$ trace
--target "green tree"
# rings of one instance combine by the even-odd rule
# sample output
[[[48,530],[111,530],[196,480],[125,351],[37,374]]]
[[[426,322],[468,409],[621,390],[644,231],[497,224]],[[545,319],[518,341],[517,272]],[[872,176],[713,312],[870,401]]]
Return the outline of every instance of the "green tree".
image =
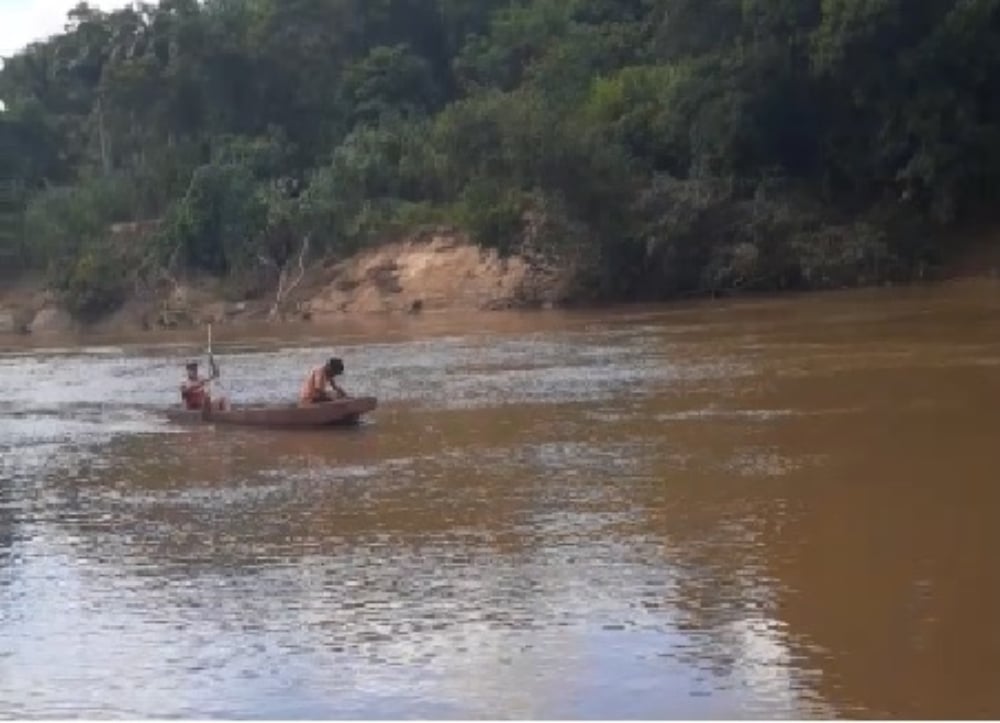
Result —
[[[482,243],[508,250],[532,247],[581,275],[578,288],[603,297],[665,298],[673,295],[867,282],[948,254],[932,231],[994,220],[1000,182],[1000,0],[291,0],[161,0],[105,12],[81,3],[68,14],[66,31],[17,53],[0,68],[0,138],[5,188],[17,189],[3,220],[3,248],[17,250],[21,266],[51,269],[54,281],[89,315],[112,305],[120,292],[103,281],[114,264],[159,263],[230,278],[283,267],[309,243],[310,252],[342,255],[429,222],[458,223]],[[161,230],[120,249],[113,223],[158,220]]]

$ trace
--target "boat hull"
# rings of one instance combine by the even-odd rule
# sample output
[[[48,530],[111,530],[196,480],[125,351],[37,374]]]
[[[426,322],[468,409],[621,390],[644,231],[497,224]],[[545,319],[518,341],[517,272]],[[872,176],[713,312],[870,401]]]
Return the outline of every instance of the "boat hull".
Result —
[[[188,424],[205,424],[273,428],[319,428],[335,426],[346,426],[357,424],[362,415],[375,409],[378,401],[373,397],[345,399],[305,406],[291,405],[283,407],[254,407],[240,408],[223,411],[211,410],[198,411],[184,410],[168,410],[167,417],[174,422]]]

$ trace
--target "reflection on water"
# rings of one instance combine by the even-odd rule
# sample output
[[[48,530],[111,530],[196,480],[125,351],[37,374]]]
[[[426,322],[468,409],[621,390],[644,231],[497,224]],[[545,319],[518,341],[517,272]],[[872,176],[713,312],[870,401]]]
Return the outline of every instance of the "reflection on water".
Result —
[[[172,427],[161,412],[175,401],[182,361],[198,349],[169,341],[53,351],[22,349],[0,357],[0,712],[14,716],[473,717],[636,717],[995,716],[1000,714],[1000,640],[994,618],[1000,606],[995,439],[1000,415],[1000,294],[991,286],[968,290],[943,288],[659,310],[488,317],[474,328],[434,319],[328,330],[348,364],[348,387],[381,398],[380,409],[360,429],[297,433]],[[223,339],[223,384],[237,403],[278,402],[294,396],[300,375],[332,349],[315,344],[324,334],[310,327],[309,338]]]

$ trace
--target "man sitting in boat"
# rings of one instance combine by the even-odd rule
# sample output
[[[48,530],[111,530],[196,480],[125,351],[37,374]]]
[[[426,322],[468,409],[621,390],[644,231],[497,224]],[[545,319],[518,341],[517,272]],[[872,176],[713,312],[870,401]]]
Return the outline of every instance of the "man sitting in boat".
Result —
[[[211,399],[207,386],[211,379],[202,378],[199,374],[197,362],[193,361],[186,364],[187,376],[180,386],[182,402],[187,410],[201,410],[207,404],[211,404],[215,409],[223,410],[228,407],[227,401],[223,395],[216,399]]]
[[[336,383],[335,377],[344,373],[344,366],[342,360],[338,358],[330,358],[327,363],[312,370],[308,375],[301,388],[299,401],[301,405],[307,405],[328,402],[347,397],[347,393]],[[328,384],[332,391],[332,395],[327,389]]]

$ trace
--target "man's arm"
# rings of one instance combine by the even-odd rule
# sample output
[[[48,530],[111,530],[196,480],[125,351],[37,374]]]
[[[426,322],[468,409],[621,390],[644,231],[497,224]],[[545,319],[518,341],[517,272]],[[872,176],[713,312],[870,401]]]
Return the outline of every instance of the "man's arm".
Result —
[[[336,393],[338,394],[339,398],[346,398],[348,395],[336,382],[331,380],[330,384]]]

